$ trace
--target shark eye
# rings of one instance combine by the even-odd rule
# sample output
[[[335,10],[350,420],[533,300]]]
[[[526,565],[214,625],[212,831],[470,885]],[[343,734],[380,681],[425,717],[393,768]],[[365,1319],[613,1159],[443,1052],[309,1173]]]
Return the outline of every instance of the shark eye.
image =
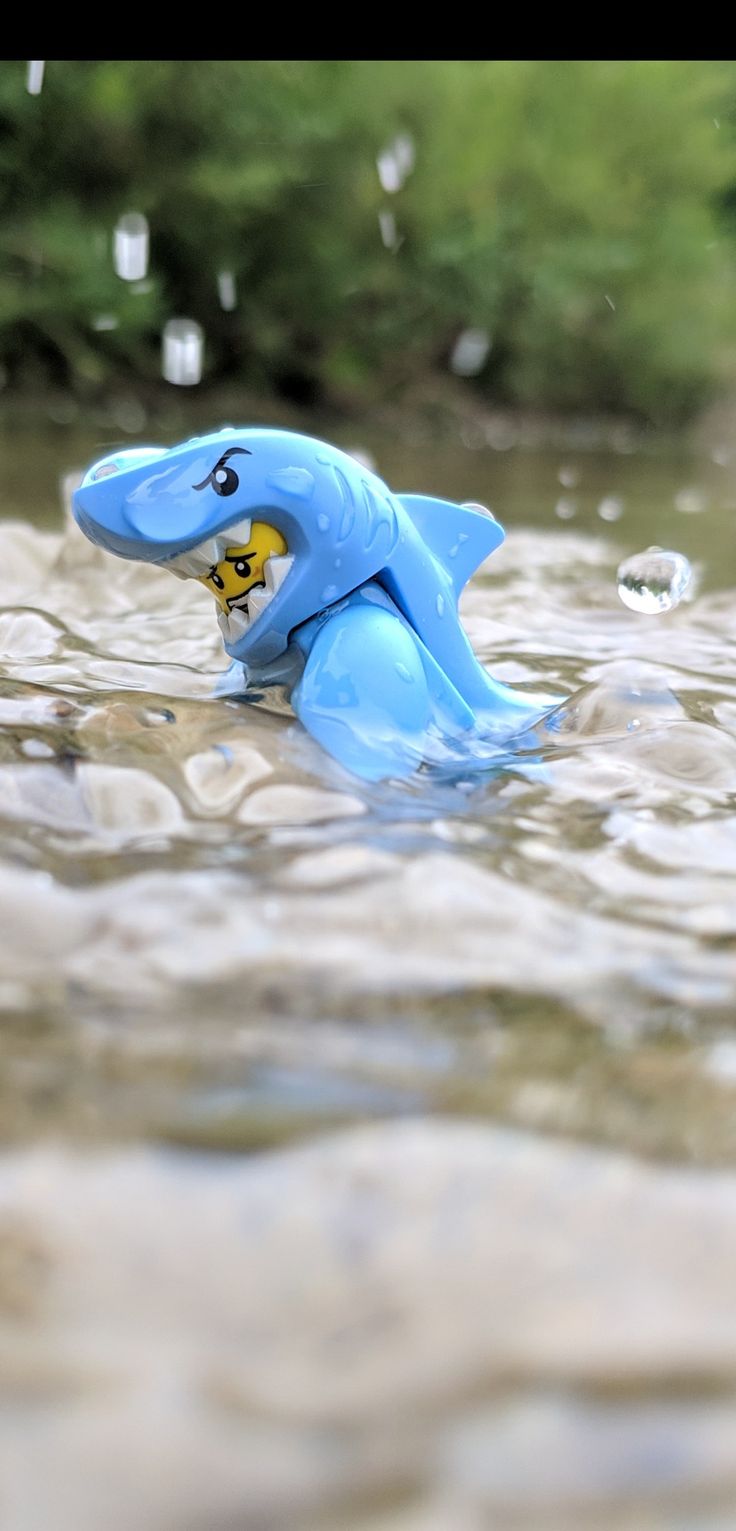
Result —
[[[241,578],[249,578],[251,573],[251,567],[249,562],[245,559],[239,559],[234,562],[234,572]]]
[[[217,494],[224,497],[234,494],[239,486],[239,478],[233,469],[222,463],[216,467],[211,476],[211,484]]]
[[[227,497],[235,493],[239,486],[239,477],[228,463],[228,459],[234,455],[252,455],[248,449],[236,447],[228,450],[219,460],[213,469],[201,483],[192,486],[196,491],[200,491],[208,486],[212,487],[218,496]]]

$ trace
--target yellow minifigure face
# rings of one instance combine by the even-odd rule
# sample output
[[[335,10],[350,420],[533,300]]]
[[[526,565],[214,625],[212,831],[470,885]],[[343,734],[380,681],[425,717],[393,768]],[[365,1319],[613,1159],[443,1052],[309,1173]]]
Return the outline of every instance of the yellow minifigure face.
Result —
[[[207,574],[199,576],[199,581],[213,593],[223,613],[227,615],[237,610],[248,616],[254,615],[250,607],[249,592],[266,589],[267,580],[264,566],[271,557],[279,558],[287,553],[287,543],[280,532],[267,523],[254,522],[251,527],[251,534],[246,545],[226,547],[224,559],[211,567]]]

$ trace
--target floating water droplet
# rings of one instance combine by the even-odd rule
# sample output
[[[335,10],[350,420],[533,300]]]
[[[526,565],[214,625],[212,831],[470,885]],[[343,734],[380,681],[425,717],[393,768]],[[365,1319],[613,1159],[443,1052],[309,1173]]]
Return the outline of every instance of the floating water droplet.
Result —
[[[575,488],[579,482],[580,474],[576,468],[569,466],[561,466],[558,472],[558,478],[561,485],[566,488]]]
[[[491,348],[491,339],[486,329],[470,328],[461,332],[456,341],[450,359],[450,368],[456,375],[465,377],[476,376],[482,371]]]
[[[562,520],[568,520],[574,518],[577,512],[576,502],[564,497],[558,500],[555,506],[555,515]]]
[[[138,400],[132,397],[124,397],[114,401],[112,408],[113,417],[116,423],[126,434],[137,435],[143,430],[146,422],[146,412]]]
[[[112,331],[119,327],[119,320],[117,316],[109,314],[100,314],[93,319],[92,326],[97,332]]]
[[[597,513],[600,518],[607,522],[614,522],[621,518],[624,509],[623,502],[620,498],[613,496],[606,496],[600,503],[597,508]]]
[[[612,298],[609,294],[605,294],[605,301],[614,313],[616,309],[616,304]]]
[[[413,140],[409,134],[400,134],[378,155],[376,163],[379,179],[383,190],[390,195],[400,190],[413,169],[415,160],[415,149]]]
[[[378,218],[382,241],[385,247],[394,252],[398,249],[402,241],[398,233],[395,218],[393,212],[387,209],[379,211]]]
[[[201,326],[191,319],[179,318],[168,321],[163,332],[163,356],[162,367],[163,375],[167,381],[182,386],[191,386],[200,382],[202,374],[204,337]]]
[[[113,261],[116,274],[124,280],[133,282],[145,278],[148,266],[149,248],[149,226],[146,217],[138,212],[128,212],[120,218],[114,230],[113,253]]]
[[[235,279],[233,272],[229,270],[223,270],[218,273],[218,295],[221,308],[226,312],[232,312],[237,307],[237,293]]]
[[[47,409],[48,417],[56,424],[64,426],[71,424],[78,416],[78,406],[75,400],[69,396],[62,395],[51,400]]]
[[[690,583],[692,576],[691,566],[685,556],[674,551],[651,547],[645,551],[634,555],[620,564],[617,576],[619,596],[625,605],[634,611],[645,614],[655,614],[673,609],[683,597]]]
[[[27,91],[32,95],[39,95],[42,89],[44,76],[45,65],[45,61],[28,61],[27,66]]]
[[[487,506],[479,502],[462,502],[462,508],[470,510],[484,515],[493,521],[497,520],[496,519],[491,509]],[[460,534],[460,540],[463,541],[467,540],[467,534]]]
[[[351,457],[368,471],[375,473],[377,469],[377,465],[376,460],[372,453],[366,448],[356,446],[345,449]]]
[[[509,419],[498,419],[490,422],[486,428],[486,441],[493,450],[505,452],[514,448],[518,442],[519,436],[518,427]]]
[[[674,502],[677,511],[686,514],[698,514],[704,512],[707,508],[707,498],[704,492],[696,487],[685,487],[675,495]]]

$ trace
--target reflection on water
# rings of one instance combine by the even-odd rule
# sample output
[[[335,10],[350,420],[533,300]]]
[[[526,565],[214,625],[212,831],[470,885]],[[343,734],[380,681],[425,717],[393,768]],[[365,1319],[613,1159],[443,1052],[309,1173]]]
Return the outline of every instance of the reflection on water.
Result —
[[[400,486],[489,502],[511,535],[466,593],[463,616],[476,650],[501,680],[569,697],[503,767],[366,787],[341,771],[299,728],[278,691],[243,702],[214,692],[225,663],[207,593],[151,568],[111,559],[29,498],[38,464],[21,438],[2,464],[7,521],[0,524],[0,1005],[4,1021],[0,1097],[6,1152],[0,1160],[0,1350],[8,1426],[0,1451],[13,1531],[53,1523],[59,1529],[283,1526],[428,1531],[494,1526],[505,1516],[536,1531],[593,1513],[597,1526],[672,1525],[677,1504],[707,1505],[696,1524],[715,1531],[736,1490],[736,1331],[733,1320],[736,1129],[732,1030],[736,960],[736,633],[731,468],[701,464],[703,515],[683,516],[675,498],[694,473],[666,460],[478,448],[430,471],[417,445],[378,465]],[[627,611],[616,597],[616,566],[652,538],[700,564],[699,596],[658,617]],[[574,524],[559,523],[559,484],[576,500]],[[614,527],[601,525],[606,496],[622,507]]]

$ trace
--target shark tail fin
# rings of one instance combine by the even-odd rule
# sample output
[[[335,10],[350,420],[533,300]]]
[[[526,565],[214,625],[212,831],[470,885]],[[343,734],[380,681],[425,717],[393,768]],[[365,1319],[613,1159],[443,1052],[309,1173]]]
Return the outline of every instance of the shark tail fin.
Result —
[[[426,496],[412,495],[400,495],[396,497],[415,525],[420,535],[452,580],[456,596],[459,596],[468,579],[477,568],[504,540],[505,532],[489,511],[464,506]]]

